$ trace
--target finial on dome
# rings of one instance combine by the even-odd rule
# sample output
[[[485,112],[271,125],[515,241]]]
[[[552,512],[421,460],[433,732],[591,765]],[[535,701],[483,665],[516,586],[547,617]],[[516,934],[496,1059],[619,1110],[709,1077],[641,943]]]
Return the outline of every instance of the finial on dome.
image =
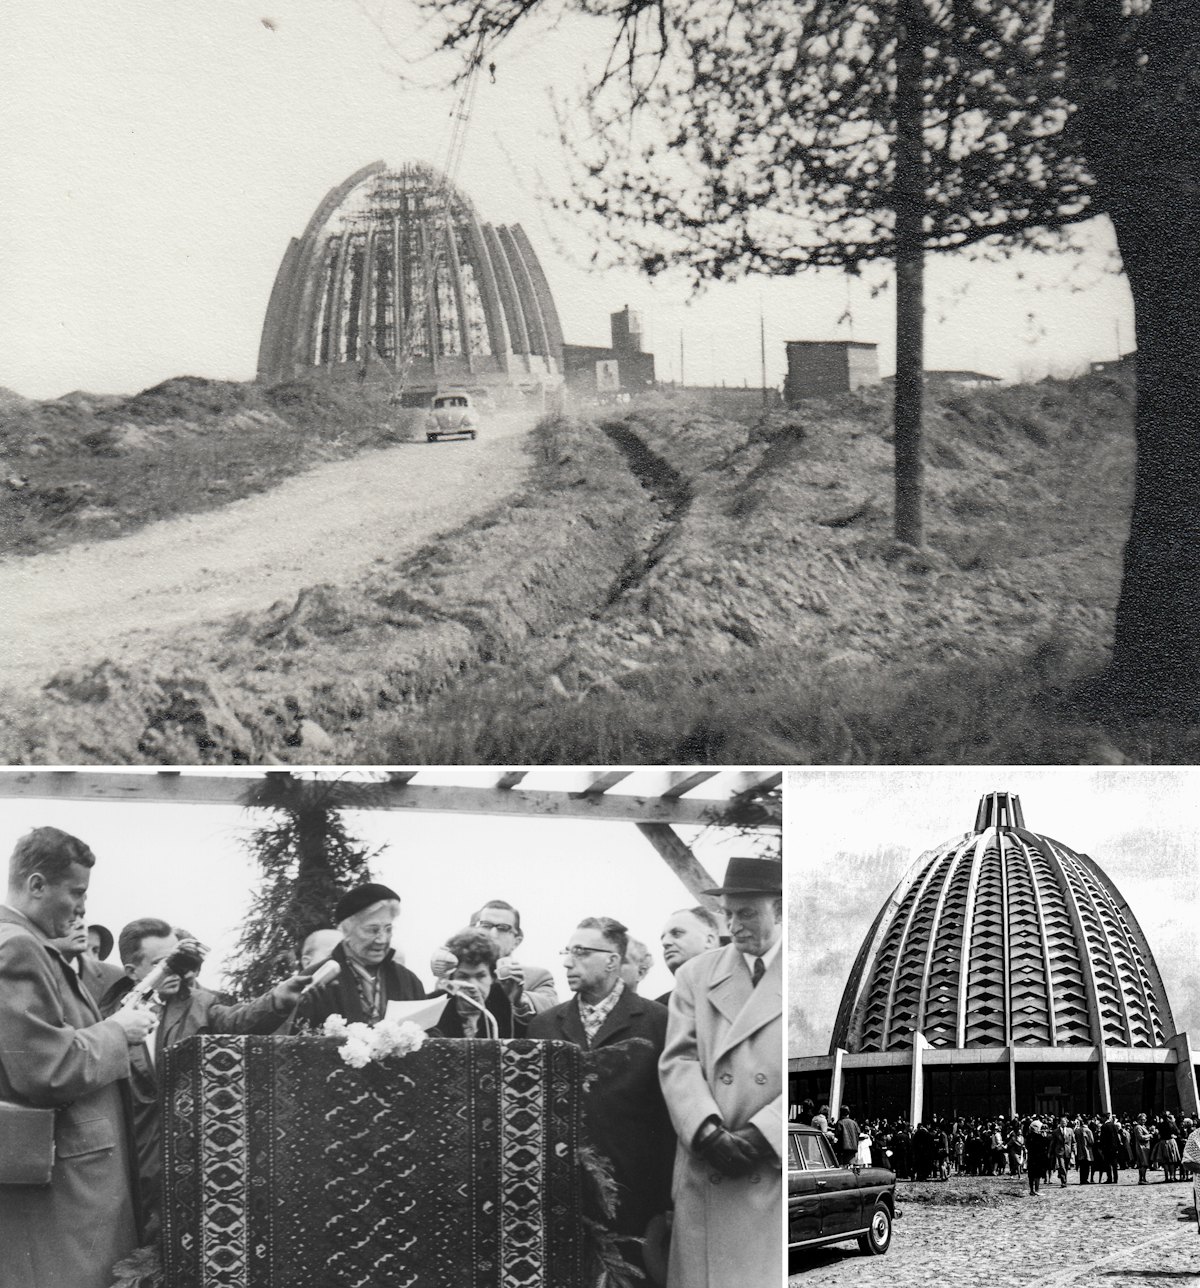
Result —
[[[1019,796],[1013,793],[1000,791],[985,794],[981,799],[978,807],[974,831],[980,833],[992,827],[1006,827],[1012,829],[1024,829],[1024,821]]]

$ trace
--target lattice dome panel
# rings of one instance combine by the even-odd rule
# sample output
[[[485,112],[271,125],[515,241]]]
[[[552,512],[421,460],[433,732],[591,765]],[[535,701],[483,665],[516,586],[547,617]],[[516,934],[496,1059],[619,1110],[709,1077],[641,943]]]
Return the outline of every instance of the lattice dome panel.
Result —
[[[860,952],[840,1009],[832,1046],[855,1052],[884,1052],[910,1048],[916,1031],[934,1048],[1109,1046],[1159,1048],[1176,1032],[1159,974],[1146,939],[1121,894],[1092,859],[1025,828],[1018,797],[992,792],[981,801],[974,830],[959,841],[923,855],[904,878],[876,920]]]

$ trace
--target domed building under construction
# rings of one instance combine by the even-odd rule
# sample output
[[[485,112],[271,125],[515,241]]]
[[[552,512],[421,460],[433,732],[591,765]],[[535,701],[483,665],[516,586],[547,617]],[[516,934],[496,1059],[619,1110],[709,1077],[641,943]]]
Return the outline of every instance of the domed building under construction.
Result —
[[[1025,1113],[1134,1113],[1153,1110],[1198,1111],[1196,1068],[1186,1033],[1178,1033],[1153,953],[1127,902],[1093,859],[1025,828],[1018,796],[997,792],[982,797],[972,832],[919,858],[881,908],[858,954],[838,1011],[829,1055],[790,1060],[791,1097],[851,1104],[860,1115],[921,1119]]]
[[[498,401],[559,389],[563,381],[563,335],[549,284],[528,238],[519,225],[495,227],[480,221],[468,199],[432,167],[417,163],[391,169],[376,161],[327,193],[300,238],[291,240],[278,272],[265,318],[258,362],[258,379],[266,384],[303,376],[389,381],[405,404],[421,405],[431,393],[449,386],[492,395]]]

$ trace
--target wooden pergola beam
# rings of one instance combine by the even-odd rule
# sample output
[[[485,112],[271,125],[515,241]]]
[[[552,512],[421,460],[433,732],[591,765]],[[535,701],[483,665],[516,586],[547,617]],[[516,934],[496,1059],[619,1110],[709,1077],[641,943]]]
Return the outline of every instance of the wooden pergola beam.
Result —
[[[712,822],[712,812],[721,804],[710,800],[538,790],[502,789],[495,786],[424,785],[398,774],[383,782],[362,784],[362,798],[353,808],[535,817],[700,826]],[[33,770],[0,773],[0,799],[41,799],[67,801],[192,804],[244,806],[247,793],[258,779],[257,775],[186,773],[178,771],[139,772]]]
[[[677,799],[716,776],[716,770],[690,773],[674,773],[670,775],[671,783],[662,794],[665,798]]]
[[[600,774],[577,794],[583,796],[590,796],[603,794],[620,782],[630,777],[630,771],[611,771]]]
[[[717,885],[689,848],[674,831],[670,824],[655,822],[638,822],[637,827],[684,885],[690,894],[700,903],[719,914],[720,908],[718,898],[701,892]]]

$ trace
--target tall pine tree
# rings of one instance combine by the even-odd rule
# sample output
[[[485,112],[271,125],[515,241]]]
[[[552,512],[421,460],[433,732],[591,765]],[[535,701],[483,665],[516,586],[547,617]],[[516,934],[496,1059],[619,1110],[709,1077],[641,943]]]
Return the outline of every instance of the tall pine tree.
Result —
[[[314,928],[331,925],[332,911],[338,899],[351,887],[371,879],[370,863],[382,850],[373,850],[351,835],[341,814],[370,798],[371,785],[299,778],[287,772],[271,772],[253,788],[246,801],[247,807],[269,811],[270,821],[254,829],[244,844],[261,869],[262,877],[243,926],[233,964],[228,972],[232,988],[241,997],[256,996],[297,970],[297,943]]]

